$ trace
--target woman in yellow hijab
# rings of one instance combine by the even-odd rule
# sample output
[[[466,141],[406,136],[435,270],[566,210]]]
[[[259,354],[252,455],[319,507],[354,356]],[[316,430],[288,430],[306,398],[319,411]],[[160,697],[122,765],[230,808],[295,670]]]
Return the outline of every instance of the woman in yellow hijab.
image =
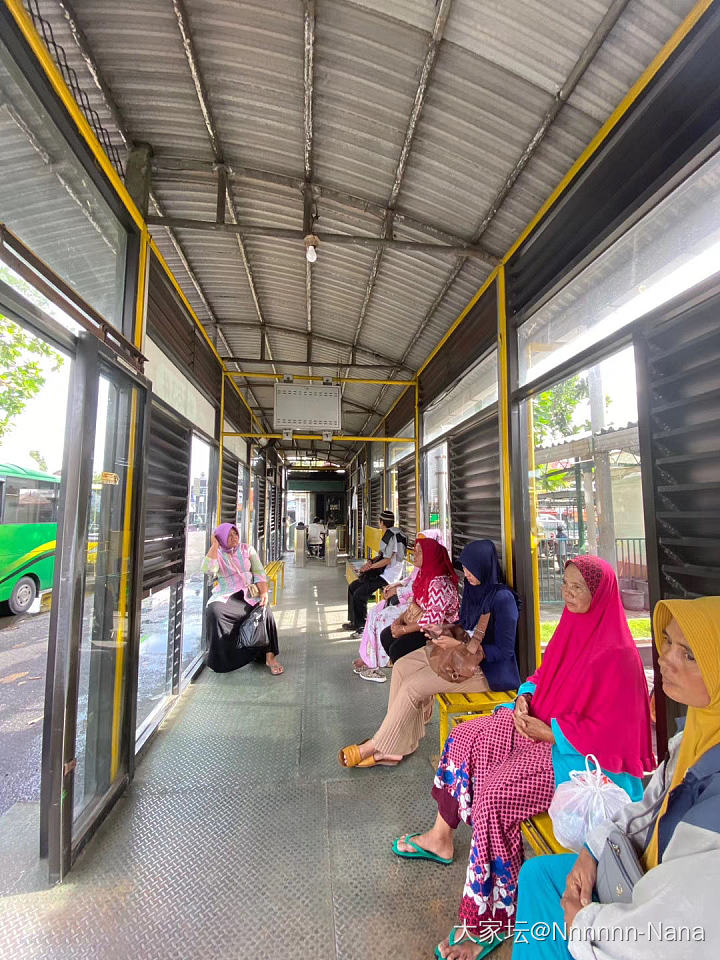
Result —
[[[688,960],[714,960],[720,947],[720,912],[717,905],[717,890],[720,885],[720,597],[661,601],[654,610],[653,626],[665,696],[688,706],[687,717],[679,723],[680,731],[670,740],[668,757],[651,778],[640,801],[627,805],[617,816],[590,833],[582,854],[532,858],[521,868],[513,960],[630,960]],[[599,858],[607,855],[610,831],[615,841],[618,830],[629,842],[645,871],[630,893],[614,903],[598,903],[595,888]],[[531,934],[548,926],[561,932],[539,939]]]

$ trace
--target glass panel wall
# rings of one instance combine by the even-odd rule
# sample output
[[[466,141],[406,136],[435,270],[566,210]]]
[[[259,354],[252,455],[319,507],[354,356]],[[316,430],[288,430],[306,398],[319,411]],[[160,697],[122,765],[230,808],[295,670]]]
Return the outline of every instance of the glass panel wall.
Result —
[[[423,443],[426,444],[443,435],[481,410],[497,402],[498,393],[497,378],[497,350],[494,349],[468,372],[448,391],[429,406],[423,415]]]
[[[136,726],[138,730],[153,712],[172,692],[172,663],[173,649],[170,612],[172,587],[166,588],[150,595],[142,601],[141,614],[139,663]]]
[[[448,470],[448,452],[447,443],[442,443],[425,452],[423,459],[425,502],[425,516],[423,528],[437,529],[441,531],[442,541],[452,556],[449,505]]]
[[[720,218],[717,213],[720,200],[720,157],[719,153],[708,161],[605,252],[595,260],[519,328],[519,372],[521,385],[530,382],[715,273],[720,261]]]
[[[97,799],[103,796],[121,772],[120,764],[124,751],[122,740],[127,679],[127,645],[129,632],[131,567],[134,545],[128,513],[132,505],[131,491],[134,471],[131,451],[138,418],[138,390],[131,383],[102,376],[99,387],[94,454],[92,493],[88,507],[88,542],[80,656],[76,749],[77,767],[74,780],[74,814],[75,820]]]
[[[400,460],[406,457],[412,451],[412,444],[400,442],[387,444],[388,449],[387,453],[388,461],[387,459],[388,467],[392,466]],[[410,420],[396,435],[400,437],[406,437],[414,439],[414,423]]]
[[[183,602],[183,636],[181,673],[184,673],[202,651],[205,597],[205,577],[199,568],[209,547],[210,527],[214,525],[214,518],[209,515],[209,487],[211,468],[211,448],[209,444],[197,436],[193,436],[192,444],[185,567]]]
[[[9,54],[7,47],[0,42],[0,85],[4,107],[0,111],[0,141],[3,145],[0,202],[3,222],[39,257],[110,323],[122,331],[127,240],[126,230],[116,217]]]
[[[564,561],[580,554],[596,554],[610,562],[618,574],[623,604],[632,631],[641,646],[651,678],[649,599],[643,511],[634,355],[632,346],[607,359],[542,391],[528,402],[531,437],[531,469],[528,483],[532,531],[533,557],[538,580],[541,643],[548,643],[563,607],[562,584]]]

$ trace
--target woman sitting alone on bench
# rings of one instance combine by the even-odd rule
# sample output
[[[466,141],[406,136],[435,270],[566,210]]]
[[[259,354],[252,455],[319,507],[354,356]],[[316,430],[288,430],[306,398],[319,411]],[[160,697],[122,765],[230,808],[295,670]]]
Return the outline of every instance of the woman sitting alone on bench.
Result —
[[[276,658],[279,652],[277,627],[272,613],[268,606],[268,586],[264,567],[254,547],[240,543],[238,527],[229,523],[222,523],[213,532],[211,547],[201,565],[201,571],[218,579],[206,608],[206,618],[209,646],[207,664],[216,672],[229,672],[254,661],[266,664],[273,676],[283,674],[283,668]],[[267,647],[238,647],[236,638],[238,625],[251,607],[259,603],[265,608],[265,627]]]
[[[614,818],[592,831],[580,856],[572,854],[531,858],[520,871],[517,929],[529,932],[515,942],[512,960],[593,960],[602,956],[603,960],[656,960],[715,960],[720,940],[720,914],[717,908],[717,891],[720,884],[720,596],[688,600],[669,600],[658,603],[654,612],[654,634],[665,695],[689,707],[687,717],[677,723],[680,730],[670,741],[668,757],[655,773],[639,802],[627,805]],[[593,903],[598,866],[613,827],[628,839],[646,872],[633,886],[629,902]],[[534,940],[530,932],[539,921],[561,931],[565,923],[567,942],[562,935]],[[652,938],[651,927],[668,931]],[[616,929],[627,932],[627,937],[612,935]]]
[[[430,859],[447,865],[453,859],[453,834],[462,819],[473,827],[473,835],[457,927],[436,950],[436,957],[457,960],[474,960],[487,954],[513,930],[518,874],[522,860],[521,821],[547,810],[557,784],[569,778],[570,769],[583,769],[585,754],[595,753],[604,772],[636,799],[642,794],[642,772],[654,768],[647,687],[643,667],[621,603],[617,579],[611,566],[595,556],[580,556],[566,564],[563,581],[565,608],[538,670],[520,688],[515,705],[455,726],[446,743],[431,792],[439,808],[434,826],[425,834],[404,836],[393,843],[393,852],[400,857]]]
[[[433,636],[432,643],[407,653],[400,650],[392,671],[387,714],[381,726],[371,739],[342,749],[338,758],[341,765],[369,767],[377,763],[394,765],[416,750],[431,716],[434,695],[441,692],[480,693],[492,689],[502,690],[518,685],[519,677],[515,653],[515,642],[518,608],[514,592],[503,583],[494,544],[489,539],[472,543],[465,547],[459,558],[465,574],[465,584],[460,611],[461,634],[469,641],[483,614],[491,613],[480,653],[483,661],[472,676],[459,682],[452,682],[440,676],[431,665],[429,653],[437,647],[459,646],[461,641],[452,636]],[[396,637],[395,642],[402,643],[404,638]]]

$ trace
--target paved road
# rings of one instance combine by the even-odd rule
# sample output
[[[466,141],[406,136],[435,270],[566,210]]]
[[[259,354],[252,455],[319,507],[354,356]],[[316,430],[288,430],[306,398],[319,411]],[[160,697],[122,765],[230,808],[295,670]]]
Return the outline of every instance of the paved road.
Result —
[[[0,815],[19,800],[39,800],[42,733],[44,707],[47,642],[50,614],[44,612],[20,617],[0,617]]]

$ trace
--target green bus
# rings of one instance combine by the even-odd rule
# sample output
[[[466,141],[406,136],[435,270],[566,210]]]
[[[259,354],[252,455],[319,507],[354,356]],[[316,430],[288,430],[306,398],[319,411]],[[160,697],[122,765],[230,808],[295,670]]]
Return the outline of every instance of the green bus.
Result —
[[[0,603],[7,603],[13,615],[26,612],[40,593],[52,587],[54,570],[60,485],[59,477],[7,464],[0,464]]]

